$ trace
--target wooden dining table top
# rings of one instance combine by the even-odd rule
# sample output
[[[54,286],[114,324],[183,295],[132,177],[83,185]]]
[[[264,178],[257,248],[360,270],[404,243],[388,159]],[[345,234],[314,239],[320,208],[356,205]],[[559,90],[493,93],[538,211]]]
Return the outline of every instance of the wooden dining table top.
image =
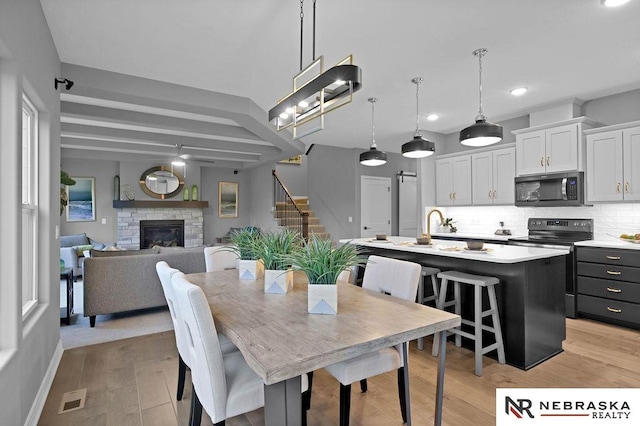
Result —
[[[237,269],[221,271],[190,274],[186,276],[189,281],[202,288],[210,305],[217,331],[223,333],[239,348],[250,367],[269,385],[360,355],[436,333],[460,325],[460,316],[422,305],[368,290],[345,282],[338,282],[338,315],[308,314],[307,309],[307,278],[302,272],[294,272],[294,288],[286,294],[268,294],[264,292],[264,280],[239,280]]]

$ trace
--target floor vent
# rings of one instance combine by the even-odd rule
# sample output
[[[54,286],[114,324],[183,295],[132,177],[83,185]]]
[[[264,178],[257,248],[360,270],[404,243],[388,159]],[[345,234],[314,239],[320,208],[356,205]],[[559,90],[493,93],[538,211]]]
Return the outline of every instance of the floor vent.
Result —
[[[63,394],[58,414],[61,414],[77,410],[84,408],[86,398],[86,394],[87,388],[81,389],[69,392]]]

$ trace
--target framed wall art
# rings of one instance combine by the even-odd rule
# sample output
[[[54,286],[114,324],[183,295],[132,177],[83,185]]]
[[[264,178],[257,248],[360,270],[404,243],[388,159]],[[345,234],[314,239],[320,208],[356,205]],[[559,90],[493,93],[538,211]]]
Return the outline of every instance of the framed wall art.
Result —
[[[300,155],[293,156],[279,161],[279,163],[284,164],[290,164],[297,165],[301,165],[302,161],[302,155],[298,154]]]
[[[66,211],[66,218],[67,222],[96,221],[95,206],[95,178],[91,177],[71,177],[76,181],[76,185],[66,186],[68,201],[68,205]]]
[[[218,204],[219,208],[218,216],[221,218],[238,218],[238,182],[227,182],[219,181],[219,200]]]

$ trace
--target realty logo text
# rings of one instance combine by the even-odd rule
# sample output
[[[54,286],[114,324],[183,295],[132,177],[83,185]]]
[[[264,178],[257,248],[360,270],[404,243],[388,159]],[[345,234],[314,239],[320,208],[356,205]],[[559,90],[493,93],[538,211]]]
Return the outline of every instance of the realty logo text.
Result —
[[[504,412],[509,416],[514,416],[519,419],[541,417],[561,417],[566,418],[587,417],[593,419],[628,419],[631,413],[631,409],[627,400],[541,400],[534,403],[531,399],[505,396],[504,401]]]

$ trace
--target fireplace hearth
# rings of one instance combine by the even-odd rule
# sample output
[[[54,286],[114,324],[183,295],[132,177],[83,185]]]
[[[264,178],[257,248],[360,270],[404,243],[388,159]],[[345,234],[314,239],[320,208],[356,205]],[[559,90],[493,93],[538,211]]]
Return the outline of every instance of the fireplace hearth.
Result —
[[[140,223],[140,249],[151,248],[155,246],[166,247],[172,247],[177,246],[184,247],[184,220],[142,220]]]

